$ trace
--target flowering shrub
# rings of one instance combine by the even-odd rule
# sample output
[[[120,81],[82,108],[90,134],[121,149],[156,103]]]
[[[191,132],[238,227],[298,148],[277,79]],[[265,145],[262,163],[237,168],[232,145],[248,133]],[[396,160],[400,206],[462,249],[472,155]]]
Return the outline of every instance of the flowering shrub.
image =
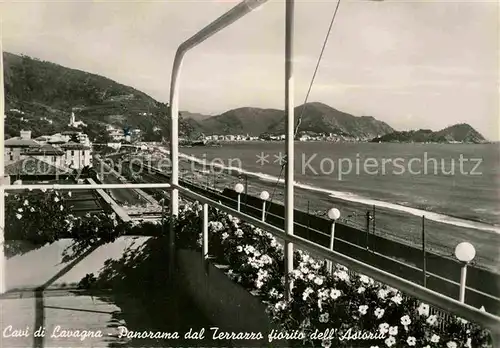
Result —
[[[5,193],[5,215],[5,227],[6,225],[5,237],[7,240],[20,239],[28,240],[37,245],[42,245],[53,242],[58,239],[62,231],[66,231],[69,223],[67,219],[68,209],[66,198],[63,194],[56,191],[43,191],[30,191],[26,194],[11,194]],[[65,194],[71,196],[71,193]]]
[[[39,190],[6,195],[6,229],[5,234],[6,240],[23,240],[31,242],[34,246],[40,246],[57,241],[62,238],[73,238],[75,242],[73,246],[73,251],[83,250],[93,245],[112,242],[121,235],[160,235],[162,231],[160,222],[154,221],[143,222],[135,220],[125,223],[118,220],[115,213],[88,213],[81,217],[75,217],[72,213],[72,207],[68,203],[67,198],[72,196],[71,192],[63,193],[52,190]]]
[[[328,273],[322,262],[301,251],[294,251],[295,270],[289,275],[294,285],[290,300],[284,299],[284,278],[285,274],[283,246],[274,236],[215,209],[209,208],[209,252],[219,262],[229,265],[227,275],[253,293],[257,294],[268,307],[269,316],[280,328],[289,332],[298,331],[303,335],[303,340],[289,342],[298,346],[310,345],[328,347],[353,346],[345,337],[357,337],[364,340],[355,342],[357,346],[377,347],[470,348],[489,346],[489,334],[478,326],[456,317],[443,322],[439,317],[430,314],[430,306],[363,275],[354,274],[341,265],[334,265],[332,274]],[[84,249],[98,243],[113,242],[118,236],[126,234],[158,236],[165,232],[159,222],[119,222],[113,214],[88,214],[83,217],[73,217],[62,194],[50,191],[37,194],[8,196],[6,207],[6,237],[21,237],[42,244],[49,243],[61,238],[74,238],[77,242],[75,247]],[[200,250],[202,243],[202,206],[197,203],[184,203],[174,222],[176,242],[179,247]],[[319,339],[314,333],[327,331],[335,333]]]
[[[294,255],[295,268],[290,276],[294,284],[290,301],[284,300],[284,260],[283,247],[272,235],[212,208],[209,212],[209,252],[219,262],[229,265],[227,275],[253,293],[257,293],[268,306],[268,312],[272,321],[282,329],[290,332],[296,330],[303,334],[304,340],[289,342],[298,346],[310,345],[328,347],[352,346],[352,339],[357,337],[356,346],[377,347],[471,348],[489,346],[489,333],[477,326],[457,317],[444,321],[435,315],[430,315],[430,306],[363,275],[353,273],[343,266],[336,265],[330,275],[322,263],[304,252],[296,251]],[[196,203],[185,203],[176,221],[177,242],[183,247],[201,249],[202,206]],[[324,332],[328,329],[335,333],[323,339],[316,339],[314,333]]]

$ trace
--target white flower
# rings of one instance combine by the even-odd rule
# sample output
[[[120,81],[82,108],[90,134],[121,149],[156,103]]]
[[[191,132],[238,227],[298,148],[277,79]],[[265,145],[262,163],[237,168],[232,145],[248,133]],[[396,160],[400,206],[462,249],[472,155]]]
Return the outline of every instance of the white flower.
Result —
[[[304,301],[306,301],[310,294],[315,292],[314,291],[312,288],[309,287],[305,289],[303,294],[302,297]]]
[[[396,343],[395,337],[391,336],[389,337],[384,341],[387,346],[390,347]]]
[[[5,197],[8,197],[9,195],[6,191],[4,194]]]
[[[35,212],[35,210],[32,206],[30,209],[30,212]]]
[[[23,212],[23,209],[22,208],[18,208],[18,212]]]
[[[25,200],[23,205],[26,206],[30,205],[29,204],[28,200]]]
[[[428,317],[426,321],[429,325],[433,326],[437,321],[437,317],[436,315],[432,315]]]
[[[394,336],[396,336],[398,333],[398,327],[396,326],[391,326],[389,329],[389,335]]]
[[[446,346],[448,347],[446,348],[457,348],[457,344],[455,342],[451,341],[449,341]]]
[[[465,345],[466,348],[472,348],[472,344],[470,343],[472,343],[472,339],[469,337],[467,340],[467,341]]]
[[[64,209],[63,205],[61,205],[60,208],[61,211],[65,210]]]
[[[379,346],[370,346],[370,348],[379,348]]]
[[[22,217],[22,215],[18,213],[19,214],[16,214],[17,219],[21,219]]]
[[[314,283],[318,285],[322,285],[323,283],[323,278],[321,277],[315,277],[314,282]]]
[[[378,319],[382,318],[383,314],[384,316],[385,310],[380,308],[376,308],[374,312],[374,313],[377,318]]]
[[[365,275],[360,275],[359,278],[360,281],[365,284],[372,284],[374,283],[373,279],[372,279]]]
[[[237,229],[235,233],[236,236],[241,238],[241,236],[242,238],[244,234],[242,230],[241,229]]]
[[[331,341],[326,339],[322,340],[321,346],[325,348],[330,348],[331,346]]]
[[[402,299],[401,295],[397,294],[397,295],[391,298],[391,300],[395,303],[399,305],[400,303],[401,305]]]
[[[41,190],[44,194],[47,190],[45,188],[42,188]]]
[[[361,286],[361,288],[360,286],[357,290],[358,294],[360,294],[364,292],[365,290],[365,288]]]
[[[404,315],[406,316],[401,317],[401,324],[405,326],[408,326],[411,322],[411,320],[409,316],[408,315]]]
[[[260,280],[258,278],[255,282],[255,285],[257,289],[260,289],[264,283]]]
[[[430,340],[431,340],[432,343],[438,343],[440,339],[440,337],[438,335],[434,334],[433,334]]]
[[[70,190],[68,193],[69,198],[70,197],[72,196],[72,192]]]
[[[243,247],[239,245],[236,247],[237,252],[242,252],[243,251]]]
[[[411,336],[407,338],[407,344],[410,346],[415,346],[416,344],[416,338]]]
[[[60,199],[56,196],[54,199],[54,202],[57,202],[55,203],[59,202]]]
[[[386,335],[384,334],[388,333],[389,328],[389,324],[387,323],[383,323],[379,325],[379,331],[382,335]]]
[[[229,236],[230,235],[226,232],[225,232],[221,235],[222,239],[223,240],[224,240],[228,238]]]
[[[330,297],[334,300],[335,300],[339,297],[341,296],[341,292],[340,291],[336,289],[332,289],[330,293]]]
[[[367,306],[369,305],[361,305],[360,307],[359,305],[358,311],[359,311],[361,315],[365,315],[366,314],[369,307]]]
[[[394,336],[398,334],[398,328],[397,326],[393,326],[389,328],[389,334],[392,336]]]
[[[380,299],[385,299],[387,296],[389,292],[389,291],[384,289],[380,289],[377,294]]]
[[[329,320],[329,313],[324,313],[319,316],[319,321],[322,323],[327,323]]]
[[[429,305],[425,304],[426,303],[421,303],[417,309],[419,315],[429,316],[430,312],[430,308]]]
[[[347,272],[342,270],[342,271],[335,272],[334,275],[335,276],[341,280],[346,282],[349,281],[349,276]]]

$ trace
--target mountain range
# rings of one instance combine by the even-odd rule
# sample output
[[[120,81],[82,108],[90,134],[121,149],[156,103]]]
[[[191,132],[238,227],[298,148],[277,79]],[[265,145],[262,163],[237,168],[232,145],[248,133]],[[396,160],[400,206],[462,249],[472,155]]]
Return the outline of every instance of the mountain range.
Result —
[[[123,127],[139,128],[148,140],[156,141],[168,136],[169,132],[168,104],[160,102],[138,90],[98,75],[65,67],[39,59],[3,52],[6,101],[6,111],[5,134],[16,137],[21,129],[30,128],[36,136],[66,130],[71,110],[75,110],[76,118],[85,122],[89,128],[103,127],[108,124]],[[485,139],[470,126],[465,124],[458,125],[436,132],[425,130],[402,132],[396,131],[386,123],[378,120],[371,116],[355,116],[338,110],[323,103],[313,102],[295,107],[295,124],[301,118],[299,133],[332,134],[364,141],[396,141],[481,142]],[[285,126],[285,114],[284,110],[250,107],[244,107],[230,110],[218,115],[205,115],[181,110],[179,130],[184,136],[197,137],[202,134],[234,135],[239,134],[255,136],[266,134],[283,134]]]

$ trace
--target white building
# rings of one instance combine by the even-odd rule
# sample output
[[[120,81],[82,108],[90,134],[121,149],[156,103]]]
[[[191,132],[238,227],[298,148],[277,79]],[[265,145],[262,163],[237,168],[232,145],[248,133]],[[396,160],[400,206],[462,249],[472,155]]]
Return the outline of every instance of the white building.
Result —
[[[70,118],[70,123],[67,125],[70,127],[77,128],[81,126],[88,126],[82,121],[76,121],[75,115],[73,111],[72,112]]]

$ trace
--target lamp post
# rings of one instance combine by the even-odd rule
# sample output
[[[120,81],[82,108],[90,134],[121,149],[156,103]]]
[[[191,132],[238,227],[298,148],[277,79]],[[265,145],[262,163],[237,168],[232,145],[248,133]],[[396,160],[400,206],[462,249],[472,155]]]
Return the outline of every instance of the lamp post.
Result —
[[[269,193],[266,191],[262,191],[260,195],[260,199],[263,201],[262,210],[262,221],[265,222],[266,206],[266,202],[269,198]]]
[[[335,223],[340,217],[340,212],[339,210],[335,208],[331,208],[328,212],[327,214],[329,219],[332,220],[331,230],[330,241],[330,250],[334,251],[334,243],[335,227]],[[331,261],[327,259],[327,268],[329,273],[332,273],[333,269],[333,265]]]
[[[244,188],[244,187],[241,183],[237,183],[239,184],[236,184],[234,189],[237,193],[237,210],[240,211],[241,193],[243,192]]]
[[[464,303],[465,299],[466,278],[467,270],[467,266],[474,258],[476,254],[476,250],[472,244],[467,242],[462,242],[457,245],[455,249],[455,255],[458,260],[463,263],[461,271],[459,301]]]

